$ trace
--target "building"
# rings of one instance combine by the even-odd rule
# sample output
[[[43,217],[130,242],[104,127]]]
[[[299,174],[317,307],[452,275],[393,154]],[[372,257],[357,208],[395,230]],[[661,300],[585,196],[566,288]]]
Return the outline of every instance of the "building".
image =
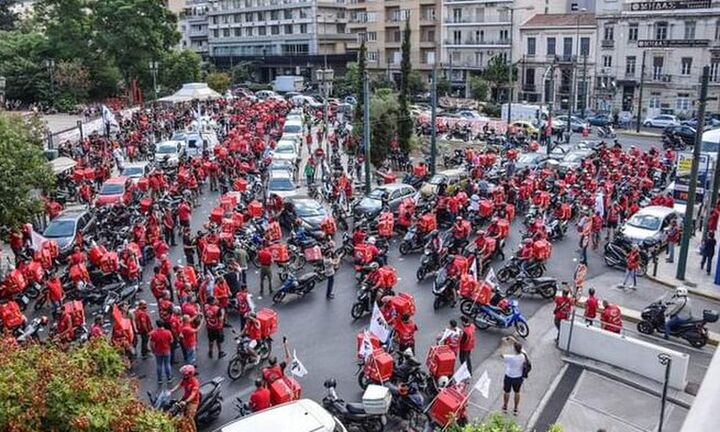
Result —
[[[520,51],[517,59],[518,77],[517,93],[518,100],[532,103],[541,102],[561,110],[568,110],[570,101],[574,100],[573,111],[587,109],[592,96],[590,91],[595,74],[597,29],[594,13],[573,13],[571,14],[550,14],[536,15],[520,26],[520,35],[518,43],[513,45]]]
[[[178,24],[181,35],[180,48],[191,50],[199,54],[206,60],[209,54],[208,35],[208,4],[207,0],[188,0],[183,9],[178,15]]]
[[[363,39],[366,41],[368,70],[376,74],[384,74],[390,80],[399,81],[402,35],[408,18],[411,30],[411,47],[410,58],[413,69],[421,72],[428,80],[437,54],[440,27],[439,0],[390,0],[380,1],[350,0],[348,7],[349,20],[348,26],[354,40],[348,47],[354,51],[358,50]]]
[[[627,111],[637,115],[642,93],[641,119],[663,113],[674,114],[685,117],[693,116],[698,108],[697,103],[703,66],[710,65],[711,72],[709,96],[720,97],[720,2],[713,0],[664,1],[659,2],[647,1],[636,2],[607,0],[597,0],[597,19],[599,46],[596,60],[598,75],[595,105],[599,110],[614,111]],[[719,103],[716,99],[708,104],[710,111],[717,112]],[[640,77],[644,68],[644,80]]]

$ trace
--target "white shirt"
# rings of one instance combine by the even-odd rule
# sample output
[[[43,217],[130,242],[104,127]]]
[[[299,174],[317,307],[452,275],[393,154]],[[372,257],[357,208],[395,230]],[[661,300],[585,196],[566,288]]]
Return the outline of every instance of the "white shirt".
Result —
[[[511,378],[517,378],[522,376],[523,365],[525,361],[525,357],[522,353],[520,354],[506,354],[502,356],[505,361],[506,368],[505,375]]]

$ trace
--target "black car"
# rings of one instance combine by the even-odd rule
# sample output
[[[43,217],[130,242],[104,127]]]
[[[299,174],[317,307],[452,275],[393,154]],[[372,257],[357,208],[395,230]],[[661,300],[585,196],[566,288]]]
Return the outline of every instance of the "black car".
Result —
[[[314,199],[307,197],[295,197],[287,199],[285,205],[286,209],[291,209],[292,217],[297,221],[298,219],[307,232],[316,232],[321,230],[320,225],[326,219],[328,214],[325,208]],[[286,230],[290,228],[289,226],[285,226]]]
[[[668,127],[663,130],[663,135],[668,137],[674,134],[678,135],[683,141],[687,146],[692,146],[694,143],[697,130],[687,125],[680,125],[678,126],[672,126]]]
[[[593,116],[588,117],[586,120],[591,126],[595,126],[604,127],[612,123],[612,115],[605,113],[603,114],[597,114]]]
[[[384,194],[388,195],[388,200],[391,211],[396,212],[400,204],[403,200],[416,194],[416,190],[410,185],[399,183],[393,183],[379,186],[369,193],[370,194],[362,198],[353,208],[353,214],[355,218],[373,218],[379,215],[382,209],[382,201]]]
[[[67,209],[49,223],[43,233],[43,237],[53,240],[57,243],[61,257],[65,257],[71,253],[74,246],[77,233],[87,234],[96,224],[96,218],[83,208],[76,209]]]

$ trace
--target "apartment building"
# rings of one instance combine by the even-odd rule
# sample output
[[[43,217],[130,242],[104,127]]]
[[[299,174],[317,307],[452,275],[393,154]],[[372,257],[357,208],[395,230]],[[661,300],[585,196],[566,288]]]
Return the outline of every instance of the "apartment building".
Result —
[[[597,0],[597,19],[599,46],[596,59],[598,76],[595,106],[599,109],[625,111],[637,114],[641,88],[641,75],[644,67],[644,76],[641,114],[642,118],[665,113],[691,117],[696,111],[703,66],[710,65],[711,73],[709,93],[710,97],[720,97],[720,2],[712,0],[654,1],[629,1]],[[709,101],[709,109],[714,112],[720,111],[720,101]]]
[[[410,59],[414,70],[419,70],[428,80],[438,52],[440,24],[440,0],[389,0],[381,1],[351,0],[348,4],[348,27],[354,41],[348,47],[356,52],[362,40],[366,40],[368,70],[375,74],[385,74],[388,79],[399,81],[402,35],[408,19],[410,23],[411,33],[411,48]]]
[[[542,102],[558,109],[567,110],[571,101],[574,100],[572,111],[587,109],[591,100],[595,68],[597,29],[594,13],[571,13],[569,14],[550,14],[536,15],[520,26],[520,38],[515,46],[519,48],[520,54],[517,60],[518,80],[516,91],[519,100],[533,103]]]
[[[178,16],[178,24],[181,35],[180,48],[194,51],[199,54],[206,60],[209,54],[208,35],[208,4],[207,0],[187,0],[186,4]]]

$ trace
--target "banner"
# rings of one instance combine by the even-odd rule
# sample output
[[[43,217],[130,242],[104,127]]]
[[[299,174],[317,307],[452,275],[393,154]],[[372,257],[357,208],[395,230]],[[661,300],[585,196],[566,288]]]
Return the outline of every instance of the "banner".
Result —
[[[471,373],[468,368],[467,363],[463,363],[453,375],[451,379],[454,383],[460,383],[471,378]]]
[[[373,351],[373,349],[370,337],[370,334],[366,329],[363,334],[363,338],[358,351],[358,355],[364,359],[366,359]]]
[[[295,349],[293,352],[293,357],[290,366],[290,370],[291,374],[301,378],[308,374],[307,370],[302,363],[297,357]]]
[[[490,268],[486,276],[485,281],[488,284],[494,289],[500,285],[500,283],[495,273],[493,268]]]
[[[387,342],[391,334],[392,329],[391,328],[385,319],[376,302],[373,307],[373,311],[369,328],[370,332],[384,343]]]
[[[473,388],[481,393],[486,399],[489,398],[490,385],[491,381],[488,374],[487,370],[485,370],[482,375]]]

